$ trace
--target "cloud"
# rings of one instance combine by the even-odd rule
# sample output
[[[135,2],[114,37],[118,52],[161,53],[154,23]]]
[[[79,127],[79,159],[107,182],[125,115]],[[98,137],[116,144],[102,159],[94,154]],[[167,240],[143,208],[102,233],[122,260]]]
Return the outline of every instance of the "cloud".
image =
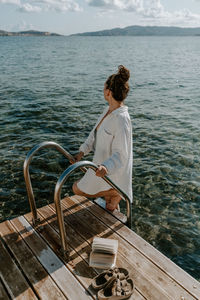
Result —
[[[34,6],[28,3],[24,3],[26,4],[20,4],[18,10],[18,11],[23,12],[40,12],[42,10],[41,7],[37,6]]]
[[[70,11],[81,11],[81,8],[78,3],[74,0],[0,0],[0,4],[9,4],[17,6],[17,10],[21,12],[32,13],[32,12],[51,11],[63,12]]]
[[[170,12],[165,9],[160,0],[86,0],[90,6],[98,7],[102,12],[111,11],[126,11],[133,12],[140,17],[140,20],[147,23],[157,25],[155,24],[161,25],[159,24],[168,25],[187,25],[185,26],[191,25],[195,25],[199,26],[200,18],[200,14],[195,14],[187,9],[183,9],[178,11]],[[200,1],[200,0],[196,0],[196,1]]]
[[[153,18],[162,17],[168,17],[169,15],[169,13],[165,10],[163,5],[160,2],[160,0],[143,0],[143,8],[141,12],[141,14],[145,17]]]
[[[19,5],[20,4],[20,0],[0,0],[0,4],[10,4]]]
[[[36,0],[36,2],[38,2],[40,6],[44,8],[44,10],[52,10],[60,12],[71,11],[81,11],[81,8],[78,3],[77,3],[73,0]]]
[[[140,11],[142,8],[142,1],[140,0],[87,0],[88,4],[91,6],[99,7],[101,8],[113,10],[117,9],[122,10],[136,11]]]
[[[181,23],[187,25],[188,23],[192,25],[197,26],[199,27],[200,21],[200,14],[195,14],[188,10],[188,9],[184,9],[179,11],[174,12],[173,16],[174,22]]]
[[[164,13],[164,8],[160,2],[160,0],[86,0],[90,6],[93,6],[105,9],[119,10],[123,10],[133,12],[133,11],[145,16],[151,16],[153,17]]]

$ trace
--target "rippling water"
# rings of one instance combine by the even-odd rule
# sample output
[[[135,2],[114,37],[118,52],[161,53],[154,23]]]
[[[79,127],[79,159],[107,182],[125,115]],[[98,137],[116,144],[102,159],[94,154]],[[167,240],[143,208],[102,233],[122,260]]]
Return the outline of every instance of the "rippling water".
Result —
[[[126,102],[133,122],[133,142],[134,156],[133,179],[134,202],[132,229],[197,279],[200,279],[200,125],[200,88],[199,84],[200,72],[200,37],[1,37],[0,42],[0,154],[1,180],[0,191],[1,195],[0,210],[1,221],[23,214],[29,210],[22,169],[24,159],[28,151],[38,143],[51,140],[57,142],[72,154],[76,152],[79,146],[86,138],[98,115],[102,111],[105,104],[103,97],[103,85],[108,75],[112,74],[119,64],[125,64],[131,71],[131,91]],[[53,194],[56,180],[69,164],[56,150],[41,150],[33,160],[30,169],[37,205],[41,206],[53,201]],[[64,192],[72,193],[71,184],[81,173],[76,173],[66,185]]]

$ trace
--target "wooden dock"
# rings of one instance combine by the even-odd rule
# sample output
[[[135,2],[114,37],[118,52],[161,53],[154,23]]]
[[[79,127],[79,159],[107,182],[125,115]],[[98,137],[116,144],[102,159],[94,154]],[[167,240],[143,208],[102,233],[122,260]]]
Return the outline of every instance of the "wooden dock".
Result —
[[[130,300],[150,300],[200,300],[200,283],[188,274],[131,230],[110,214],[93,202],[83,197],[73,196],[62,200],[62,205],[68,241],[70,246],[70,259],[65,262],[58,250],[60,242],[54,204],[48,205],[39,209],[40,224],[34,229],[31,224],[32,217],[30,213],[0,224],[0,299],[4,300],[9,299],[60,299],[78,300],[91,299],[97,299],[95,291],[90,287],[92,279],[102,270],[89,267],[88,260],[91,249],[91,244],[94,236],[117,239],[119,243],[119,248],[117,256],[117,266],[127,268],[135,284],[135,290]]]

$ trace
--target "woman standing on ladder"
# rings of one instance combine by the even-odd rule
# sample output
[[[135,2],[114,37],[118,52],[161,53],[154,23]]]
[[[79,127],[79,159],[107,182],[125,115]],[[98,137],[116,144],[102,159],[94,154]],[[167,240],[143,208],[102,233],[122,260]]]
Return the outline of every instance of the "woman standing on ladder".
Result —
[[[116,210],[121,199],[120,194],[108,185],[101,177],[106,175],[128,195],[132,202],[132,127],[130,117],[128,111],[128,107],[124,105],[124,101],[128,94],[129,90],[129,86],[128,81],[131,73],[124,66],[120,65],[116,74],[109,76],[104,85],[104,97],[108,104],[98,119],[97,122],[84,143],[79,147],[79,153],[74,156],[75,162],[79,161],[92,150],[94,151],[93,163],[97,164],[98,168],[95,175],[94,170],[88,169],[84,176],[78,181],[73,184],[73,192],[78,195],[84,196],[90,198],[104,197],[106,202],[106,209],[112,211]]]

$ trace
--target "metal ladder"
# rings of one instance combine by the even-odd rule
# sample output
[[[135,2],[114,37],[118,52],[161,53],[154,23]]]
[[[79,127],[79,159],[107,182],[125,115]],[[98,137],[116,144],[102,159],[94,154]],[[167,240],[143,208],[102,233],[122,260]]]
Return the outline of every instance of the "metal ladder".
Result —
[[[63,185],[67,180],[69,176],[77,170],[80,169],[84,172],[86,172],[88,167],[96,171],[98,167],[93,163],[89,161],[82,161],[73,164],[66,169],[59,178],[56,185],[54,195],[54,201],[56,209],[57,218],[60,235],[61,241],[61,251],[64,256],[68,253],[68,246],[66,237],[66,233],[64,224],[64,220],[61,205],[61,190]],[[37,145],[31,149],[28,153],[24,162],[23,170],[24,172],[24,176],[30,207],[32,214],[32,218],[33,226],[36,226],[40,221],[37,214],[37,210],[31,182],[29,171],[29,166],[33,157],[37,152],[43,148],[54,148],[64,155],[68,160],[73,161],[73,156],[69,153],[62,147],[58,144],[54,142],[48,141],[49,142],[44,142]],[[106,181],[109,185],[119,193],[126,202],[126,207],[127,225],[130,229],[131,227],[132,214],[131,207],[131,202],[128,196],[114,183],[112,181],[109,177],[105,176],[102,179]]]

